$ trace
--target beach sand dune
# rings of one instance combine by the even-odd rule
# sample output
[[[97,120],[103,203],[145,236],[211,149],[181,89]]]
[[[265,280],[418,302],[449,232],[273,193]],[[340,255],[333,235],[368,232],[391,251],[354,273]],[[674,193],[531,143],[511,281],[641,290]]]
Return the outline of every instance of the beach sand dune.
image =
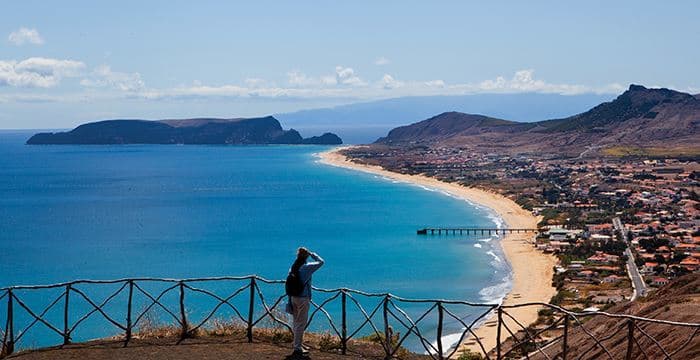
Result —
[[[380,175],[387,178],[437,189],[491,209],[501,217],[507,227],[518,228],[535,228],[539,219],[511,200],[497,193],[440,181],[426,176],[401,174],[389,171],[377,166],[362,165],[350,161],[338,151],[347,147],[341,147],[319,154],[322,163]],[[533,247],[533,234],[507,234],[500,243],[513,271],[512,291],[505,298],[503,304],[508,305],[536,302],[548,302],[557,291],[551,284],[556,258],[538,251]],[[475,331],[485,348],[489,350],[495,348],[497,327],[493,318]],[[511,308],[505,311],[525,327],[536,320],[539,307],[535,306]],[[465,339],[459,347],[481,352],[480,346],[471,337]],[[515,322],[506,317],[505,321],[507,326],[514,331],[521,328]]]

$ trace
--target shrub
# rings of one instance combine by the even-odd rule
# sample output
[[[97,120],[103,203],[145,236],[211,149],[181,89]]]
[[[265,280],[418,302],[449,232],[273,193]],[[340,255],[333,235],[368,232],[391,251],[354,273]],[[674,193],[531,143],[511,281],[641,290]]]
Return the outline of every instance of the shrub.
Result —
[[[135,337],[146,338],[163,338],[179,336],[182,330],[180,327],[172,325],[162,325],[154,308],[149,309],[139,321],[138,324],[134,324],[135,328]]]
[[[284,330],[276,329],[274,329],[272,334],[271,341],[274,343],[288,343],[293,341],[293,334],[289,331],[285,329]]]
[[[246,331],[245,325],[235,319],[229,320],[224,319],[220,318],[214,318],[211,325],[207,330],[207,334],[213,336],[225,336],[244,335]]]
[[[473,352],[469,350],[464,350],[457,358],[457,360],[482,360],[483,358],[481,354]]]
[[[549,308],[543,308],[539,310],[538,311],[538,316],[552,316],[554,312],[553,309]]]
[[[330,351],[340,349],[341,345],[340,341],[337,337],[333,336],[329,333],[325,333],[320,336],[319,342],[319,349],[322,351]]]

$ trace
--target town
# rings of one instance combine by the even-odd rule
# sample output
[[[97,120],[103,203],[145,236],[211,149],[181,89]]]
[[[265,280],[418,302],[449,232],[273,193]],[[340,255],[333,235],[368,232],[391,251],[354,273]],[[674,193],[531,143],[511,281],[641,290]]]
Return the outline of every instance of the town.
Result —
[[[700,165],[695,158],[630,157],[608,156],[565,158],[554,156],[534,156],[485,153],[469,147],[438,147],[416,144],[411,146],[378,146],[354,147],[343,151],[346,156],[358,163],[381,166],[388,170],[406,174],[422,174],[442,180],[498,192],[541,217],[540,232],[533,240],[533,246],[546,253],[553,253],[560,259],[552,280],[558,291],[550,302],[578,312],[603,310],[616,303],[632,300],[668,283],[671,279],[700,269],[700,203],[697,195],[700,182]]]

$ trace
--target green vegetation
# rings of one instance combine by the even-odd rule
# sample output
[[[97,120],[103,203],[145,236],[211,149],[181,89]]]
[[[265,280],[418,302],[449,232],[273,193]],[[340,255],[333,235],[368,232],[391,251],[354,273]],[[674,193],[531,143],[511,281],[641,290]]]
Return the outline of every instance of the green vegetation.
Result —
[[[550,299],[550,303],[558,306],[562,304],[566,299],[575,297],[575,295],[573,292],[566,290],[560,290],[559,292]]]
[[[593,243],[588,243],[582,244],[571,249],[569,254],[575,258],[582,260],[586,259],[592,255],[597,251],[602,251],[606,253],[614,255],[621,256],[626,248],[626,244],[622,242],[608,241],[609,242]]]
[[[481,354],[473,352],[469,350],[464,350],[457,358],[457,360],[482,360],[483,358]]]
[[[552,286],[559,290],[564,286],[566,277],[566,273],[557,273],[555,269],[552,281]]]
[[[381,344],[385,343],[385,335],[383,334],[372,333],[372,334],[359,338],[362,340],[371,342]],[[400,338],[400,333],[391,333],[391,347],[393,348],[397,346]],[[410,352],[406,349],[401,347],[397,350],[396,354],[399,358],[403,357]]]
[[[656,157],[660,158],[673,157],[695,157],[700,156],[700,148],[682,147],[684,148],[667,148],[647,147],[647,148],[627,146],[617,146],[603,149],[604,155],[619,157],[649,157],[653,158]]]

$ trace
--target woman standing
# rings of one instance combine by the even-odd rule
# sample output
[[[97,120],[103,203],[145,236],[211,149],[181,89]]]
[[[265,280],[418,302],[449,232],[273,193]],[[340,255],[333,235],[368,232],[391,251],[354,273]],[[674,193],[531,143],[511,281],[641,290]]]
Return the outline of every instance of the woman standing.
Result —
[[[298,294],[293,294],[289,297],[292,308],[293,319],[294,351],[293,355],[304,355],[308,354],[308,350],[302,346],[304,331],[307,324],[309,307],[312,293],[312,274],[320,268],[324,264],[324,260],[317,254],[308,250],[301,246],[297,251],[297,257],[289,272],[290,276],[296,277],[302,286],[301,290]],[[310,257],[313,260],[307,262]]]

